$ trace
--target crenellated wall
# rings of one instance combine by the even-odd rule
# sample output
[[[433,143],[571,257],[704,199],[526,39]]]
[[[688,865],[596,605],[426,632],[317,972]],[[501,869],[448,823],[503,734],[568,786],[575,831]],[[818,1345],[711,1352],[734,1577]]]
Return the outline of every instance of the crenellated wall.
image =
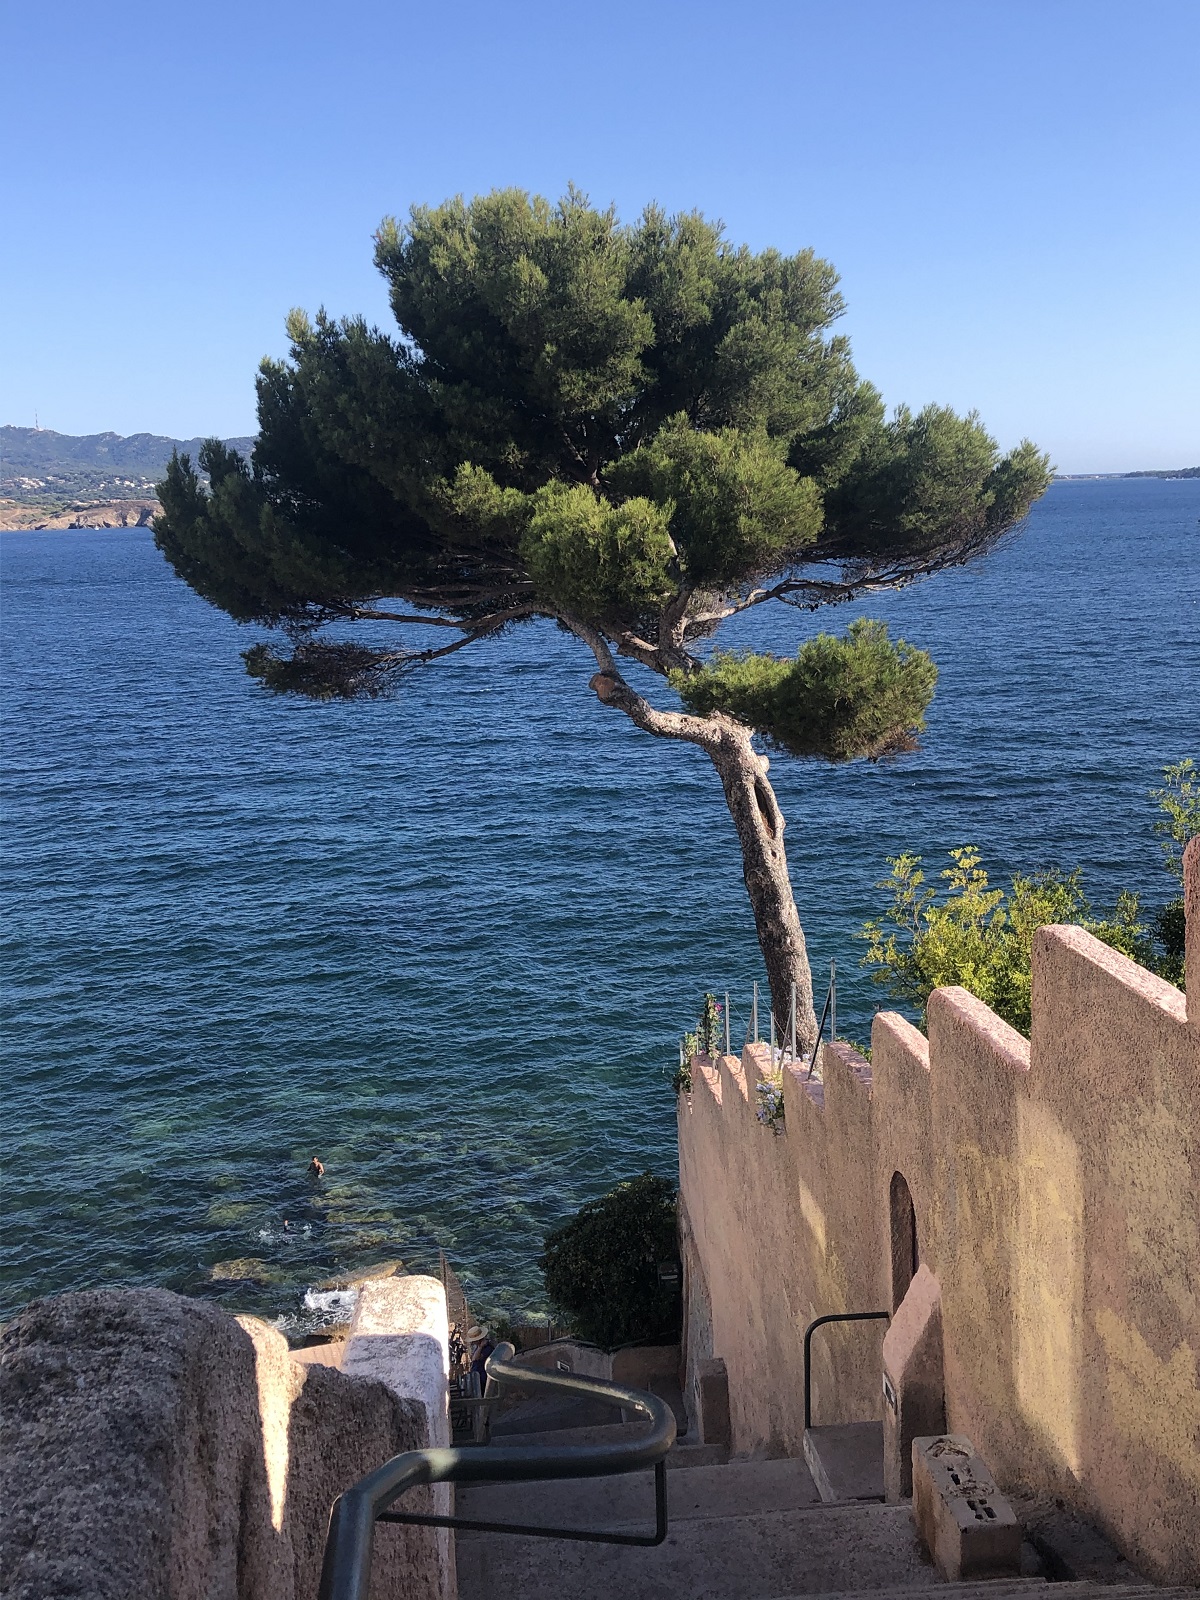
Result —
[[[803,1430],[802,1337],[805,1324],[829,1311],[895,1309],[912,1274],[912,1218],[919,1256],[941,1283],[948,1427],[971,1437],[1003,1485],[1058,1495],[1099,1522],[1133,1561],[1161,1580],[1200,1581],[1200,840],[1186,852],[1189,1006],[1182,993],[1074,927],[1043,928],[1034,943],[1032,1039],[1028,1042],[960,987],[936,991],[928,1009],[929,1039],[895,1013],[875,1018],[870,1065],[845,1045],[823,1047],[820,1082],[784,1071],[785,1130],[778,1137],[755,1118],[755,1085],[769,1058],[764,1046],[693,1066],[693,1092],[679,1100],[679,1137],[690,1378],[704,1355],[726,1360],[735,1451],[801,1451]],[[880,1323],[819,1330],[814,1339],[814,1421],[819,1424],[881,1415]]]

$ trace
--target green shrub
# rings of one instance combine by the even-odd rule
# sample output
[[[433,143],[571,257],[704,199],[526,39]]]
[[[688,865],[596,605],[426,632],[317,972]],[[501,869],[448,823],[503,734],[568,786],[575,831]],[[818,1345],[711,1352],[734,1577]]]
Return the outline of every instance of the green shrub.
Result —
[[[950,851],[952,865],[940,874],[946,886],[940,900],[936,889],[926,885],[920,857],[911,854],[889,859],[891,874],[878,886],[891,892],[891,902],[883,916],[866,922],[861,935],[869,944],[862,964],[875,967],[874,977],[898,1000],[918,1007],[924,1027],[926,1005],[933,988],[957,984],[969,990],[1020,1032],[1029,1035],[1032,939],[1037,928],[1052,923],[1079,922],[1099,939],[1146,966],[1153,964],[1153,945],[1141,920],[1137,895],[1122,892],[1111,915],[1093,919],[1081,886],[1079,869],[1067,874],[1054,869],[1012,877],[1010,890],[991,886],[978,849],[970,846]]]
[[[677,1259],[677,1196],[672,1182],[646,1173],[618,1184],[602,1197],[585,1203],[575,1216],[547,1235],[539,1261],[549,1299],[580,1337],[608,1349],[629,1343],[677,1336],[681,1305],[677,1287],[660,1284],[657,1263]]]
[[[1054,868],[1011,878],[1011,889],[993,888],[974,845],[950,851],[952,865],[940,874],[946,885],[942,895],[926,884],[920,857],[907,854],[888,859],[892,873],[877,886],[890,892],[891,902],[882,916],[866,922],[860,935],[869,945],[862,964],[876,968],[872,976],[898,1000],[919,1008],[922,1027],[929,995],[935,987],[957,984],[969,990],[1018,1030],[1029,1035],[1032,938],[1037,928],[1052,923],[1079,923],[1093,935],[1177,986],[1183,987],[1185,916],[1181,895],[1155,911],[1143,912],[1139,894],[1121,890],[1110,915],[1094,918],[1082,890],[1080,869],[1066,874]],[[1163,767],[1163,787],[1148,792],[1161,814],[1154,824],[1169,872],[1182,881],[1182,855],[1189,839],[1200,832],[1200,775],[1192,758]]]

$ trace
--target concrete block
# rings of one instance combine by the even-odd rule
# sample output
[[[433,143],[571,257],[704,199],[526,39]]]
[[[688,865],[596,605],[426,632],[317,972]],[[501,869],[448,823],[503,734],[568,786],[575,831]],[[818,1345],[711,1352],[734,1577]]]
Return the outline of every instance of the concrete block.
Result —
[[[944,1434],[913,1439],[913,1512],[920,1538],[945,1582],[1020,1575],[1022,1534],[1016,1515],[967,1437]]]
[[[697,1385],[700,1415],[700,1435],[702,1443],[719,1445],[726,1449],[731,1447],[732,1435],[730,1413],[728,1376],[724,1360],[719,1357],[702,1359],[697,1365]]]
[[[945,1426],[943,1355],[940,1284],[927,1265],[919,1265],[884,1337],[882,1348],[884,1404],[883,1425],[884,1494],[890,1504],[907,1498],[913,1493],[912,1448],[914,1438],[938,1434]]]

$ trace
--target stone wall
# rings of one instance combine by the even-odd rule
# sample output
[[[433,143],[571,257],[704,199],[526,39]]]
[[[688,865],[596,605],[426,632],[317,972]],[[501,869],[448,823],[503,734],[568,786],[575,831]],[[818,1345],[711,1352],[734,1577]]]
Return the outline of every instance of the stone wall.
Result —
[[[157,1290],[81,1292],[33,1303],[7,1325],[0,1342],[4,1526],[0,1538],[0,1587],[11,1600],[47,1600],[83,1594],[102,1600],[219,1600],[315,1600],[330,1507],[341,1491],[398,1452],[446,1442],[445,1312],[438,1324],[435,1279],[394,1279],[392,1320],[382,1332],[370,1322],[382,1285],[365,1284],[346,1356],[359,1374],[292,1361],[282,1334],[251,1318],[235,1319],[211,1305]],[[444,1532],[382,1525],[376,1535],[371,1600],[454,1600],[454,1572]],[[427,1488],[409,1497],[413,1509],[434,1507]]]
[[[895,1309],[919,1258],[942,1288],[947,1426],[972,1438],[1003,1486],[1056,1494],[1100,1523],[1131,1560],[1161,1580],[1200,1580],[1200,840],[1187,852],[1188,997],[1073,926],[1042,929],[1034,942],[1032,1039],[1027,1042],[963,989],[938,990],[929,1002],[929,1039],[894,1013],[875,1018],[870,1066],[845,1045],[823,1047],[820,1082],[784,1071],[785,1131],[778,1137],[755,1119],[755,1083],[769,1061],[765,1047],[693,1066],[693,1093],[679,1101],[680,1161],[687,1281],[702,1286],[698,1343],[727,1362],[735,1451],[800,1450],[803,1430],[802,1335],[806,1323],[830,1311]],[[819,1424],[881,1415],[880,1323],[819,1330],[814,1339],[814,1421]]]

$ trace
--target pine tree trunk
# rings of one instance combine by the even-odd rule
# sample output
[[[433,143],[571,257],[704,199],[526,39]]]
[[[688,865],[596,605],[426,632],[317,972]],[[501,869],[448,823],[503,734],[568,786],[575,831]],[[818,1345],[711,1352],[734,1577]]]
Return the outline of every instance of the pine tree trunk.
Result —
[[[744,876],[768,978],[776,1024],[782,1042],[788,1035],[794,984],[797,1052],[810,1052],[816,1040],[817,1025],[806,945],[789,877],[783,842],[784,819],[766,775],[767,761],[754,751],[750,728],[719,712],[705,717],[657,710],[630,686],[618,672],[606,642],[596,630],[574,618],[562,619],[590,647],[602,669],[589,682],[601,702],[624,712],[637,726],[654,735],[691,743],[706,751],[718,772],[742,850]]]
[[[769,982],[777,1030],[781,1042],[788,1036],[793,983],[795,988],[797,1050],[811,1053],[817,1030],[810,965],[787,866],[783,837],[785,822],[766,774],[767,762],[754,751],[748,732],[725,728],[719,741],[706,747],[721,780],[742,851],[743,872]]]

